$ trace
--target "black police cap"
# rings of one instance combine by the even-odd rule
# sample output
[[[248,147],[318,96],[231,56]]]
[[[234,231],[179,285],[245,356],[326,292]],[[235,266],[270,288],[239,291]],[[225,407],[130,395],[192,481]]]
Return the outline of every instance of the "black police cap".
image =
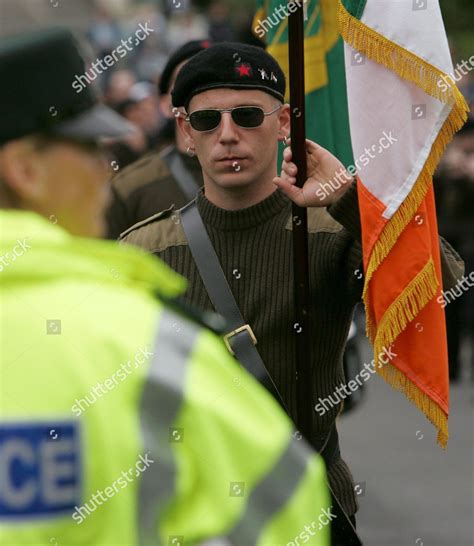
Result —
[[[120,116],[105,106],[98,104],[91,88],[87,87],[78,93],[72,86],[75,77],[84,74],[85,66],[76,42],[71,33],[65,29],[51,29],[29,34],[0,39],[0,145],[10,140],[36,133],[59,135],[84,140],[94,140],[103,136],[121,136],[133,127]]]
[[[188,61],[179,72],[172,94],[172,102],[175,107],[185,106],[186,110],[192,97],[207,90],[216,88],[249,89],[261,90],[275,97],[283,102],[285,93],[285,76],[277,61],[262,48],[246,44],[229,42],[221,42],[197,54]]]

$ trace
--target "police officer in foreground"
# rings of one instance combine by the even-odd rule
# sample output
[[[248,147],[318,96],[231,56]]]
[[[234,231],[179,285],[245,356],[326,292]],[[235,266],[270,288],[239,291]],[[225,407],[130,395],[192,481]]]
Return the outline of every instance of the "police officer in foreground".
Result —
[[[178,209],[195,197],[198,190],[202,185],[202,172],[198,160],[187,146],[180,132],[175,130],[175,116],[172,111],[171,92],[180,69],[190,58],[210,45],[209,40],[194,40],[186,43],[171,55],[162,73],[159,84],[160,107],[165,117],[170,118],[168,123],[173,125],[174,142],[158,152],[151,152],[120,171],[112,178],[112,201],[107,211],[108,237],[116,240],[121,233],[136,223],[174,204]]]
[[[189,280],[186,300],[204,309],[216,309],[233,325],[224,337],[228,347],[281,401],[293,419],[297,422],[295,342],[298,334],[293,299],[293,263],[291,199],[308,208],[310,288],[312,299],[311,318],[311,376],[299,379],[311,383],[312,398],[306,401],[313,417],[310,442],[325,457],[331,488],[354,525],[357,506],[351,473],[339,450],[335,422],[344,402],[336,389],[345,384],[342,357],[354,307],[361,299],[363,283],[358,272],[363,271],[356,182],[348,182],[322,201],[318,195],[319,184],[333,180],[344,168],[337,158],[315,143],[308,140],[308,178],[303,191],[294,186],[295,169],[289,149],[285,150],[284,172],[277,178],[277,147],[290,133],[290,105],[284,104],[285,77],[278,63],[263,49],[238,43],[221,43],[197,54],[180,70],[172,94],[174,107],[185,107],[187,115],[179,118],[178,123],[188,146],[195,151],[203,170],[204,188],[193,202],[176,213],[171,209],[139,223],[123,234],[122,240],[153,252]],[[442,241],[443,284],[450,287],[462,273],[462,261],[448,243]],[[347,546],[345,531],[338,531],[338,543]],[[343,520],[338,517],[333,529]]]
[[[324,462],[301,441],[293,440],[292,425],[272,398],[232,360],[218,336],[165,303],[185,290],[185,280],[157,260],[135,249],[89,238],[102,235],[108,188],[106,169],[96,140],[101,136],[118,136],[129,128],[116,114],[97,104],[88,88],[78,95],[70,88],[75,74],[84,72],[84,64],[68,31],[54,30],[0,41],[0,198],[1,382],[0,411],[0,544],[81,545],[189,544],[220,536],[225,544],[272,545],[304,540],[307,544],[328,545],[328,525],[333,516],[324,480]]]

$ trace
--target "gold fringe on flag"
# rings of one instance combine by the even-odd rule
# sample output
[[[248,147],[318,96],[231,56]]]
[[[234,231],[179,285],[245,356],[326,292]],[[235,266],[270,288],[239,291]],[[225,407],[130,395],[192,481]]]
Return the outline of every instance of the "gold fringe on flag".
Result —
[[[447,145],[466,120],[469,109],[464,98],[450,76],[408,50],[393,42],[366,25],[347,11],[340,0],[338,16],[340,32],[345,42],[368,58],[394,72],[400,77],[415,84],[429,95],[447,104],[452,104],[452,108],[433,144],[427,159],[410,193],[385,226],[371,251],[365,275],[363,295],[367,319],[367,333],[374,345],[375,355],[379,355],[384,347],[388,347],[434,296],[439,285],[432,258],[387,310],[377,326],[371,310],[368,286],[374,273],[392,249],[401,233],[412,219],[425,197],[432,183],[432,176]],[[448,438],[447,415],[435,402],[392,365],[388,364],[379,370],[380,375],[392,386],[400,390],[422,411],[438,430],[438,441],[442,447],[446,446]],[[441,80],[445,82],[444,89],[440,84]]]
[[[352,48],[360,52],[373,61],[384,66],[406,80],[412,82],[431,96],[445,103],[456,103],[459,108],[460,117],[465,120],[462,111],[467,105],[453,78],[417,55],[385,37],[366,25],[358,19],[350,14],[339,0],[339,7],[338,16],[339,30],[345,42],[349,44]],[[444,88],[440,85],[441,81],[445,83]]]
[[[437,430],[437,443],[445,450],[449,438],[448,431],[448,417],[438,404],[433,401],[427,394],[422,391],[399,370],[394,366],[389,363],[376,368],[379,375],[392,387],[400,391],[424,414]]]
[[[434,263],[431,257],[427,263],[419,273],[415,276],[391,305],[384,314],[378,324],[377,333],[373,341],[376,355],[381,354],[383,347],[388,347],[403,331],[406,327],[436,294],[439,284],[436,275]]]
[[[372,339],[377,362],[380,355],[384,353],[384,348],[388,348],[404,330],[409,322],[413,321],[416,316],[429,302],[436,295],[439,285],[432,257],[428,262],[388,309],[379,322],[375,339]],[[448,439],[448,420],[447,415],[441,407],[393,365],[389,362],[381,367],[377,367],[378,372],[388,384],[405,394],[408,399],[418,407],[438,430],[437,441],[445,449]]]

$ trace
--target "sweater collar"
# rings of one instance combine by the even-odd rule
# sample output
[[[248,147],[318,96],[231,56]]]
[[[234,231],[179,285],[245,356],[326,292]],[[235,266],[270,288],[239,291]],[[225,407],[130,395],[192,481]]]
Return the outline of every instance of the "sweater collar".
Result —
[[[208,200],[204,194],[204,190],[202,189],[198,192],[197,199],[197,203],[198,209],[205,224],[215,227],[222,230],[239,230],[251,228],[257,226],[266,222],[277,215],[290,206],[290,201],[278,188],[269,196],[255,205],[238,210],[226,210],[216,206]]]

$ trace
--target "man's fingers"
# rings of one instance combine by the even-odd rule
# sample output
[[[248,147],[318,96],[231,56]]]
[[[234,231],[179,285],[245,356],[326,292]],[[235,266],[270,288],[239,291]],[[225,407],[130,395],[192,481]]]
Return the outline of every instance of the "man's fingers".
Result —
[[[325,148],[324,148],[315,142],[309,139],[306,139],[306,149],[309,154],[318,156],[321,152],[325,151]]]
[[[296,184],[296,177],[289,176],[285,173],[282,173],[281,175],[274,178],[273,181],[274,183],[275,181],[275,180],[287,182],[292,185]]]
[[[307,156],[310,156],[310,160],[314,166],[323,159],[325,154],[326,150],[318,144],[311,140],[306,139],[305,143]],[[282,169],[289,173],[291,176],[295,176],[297,171],[296,165],[292,161],[292,153],[290,147],[286,147],[283,152],[283,156]],[[288,170],[285,166],[285,164],[294,165],[294,171],[291,169]]]
[[[283,150],[283,156],[284,160],[288,162],[291,161],[292,157],[292,153],[290,145]]]
[[[284,158],[282,162],[281,167],[282,171],[283,171],[291,176],[296,176],[297,170],[296,164]]]
[[[305,201],[303,195],[302,189],[295,185],[296,179],[288,179],[280,177],[274,177],[273,182],[294,202],[300,206],[305,206]]]
[[[273,181],[280,189],[284,193],[295,203],[301,207],[305,207],[305,202],[301,188],[292,184],[287,180],[278,176],[273,179]]]
[[[309,139],[305,139],[305,144],[307,153],[314,156],[317,158],[326,150],[324,148],[315,142]],[[291,147],[287,146],[283,151],[283,158],[286,162],[290,162],[292,158],[292,154]]]

